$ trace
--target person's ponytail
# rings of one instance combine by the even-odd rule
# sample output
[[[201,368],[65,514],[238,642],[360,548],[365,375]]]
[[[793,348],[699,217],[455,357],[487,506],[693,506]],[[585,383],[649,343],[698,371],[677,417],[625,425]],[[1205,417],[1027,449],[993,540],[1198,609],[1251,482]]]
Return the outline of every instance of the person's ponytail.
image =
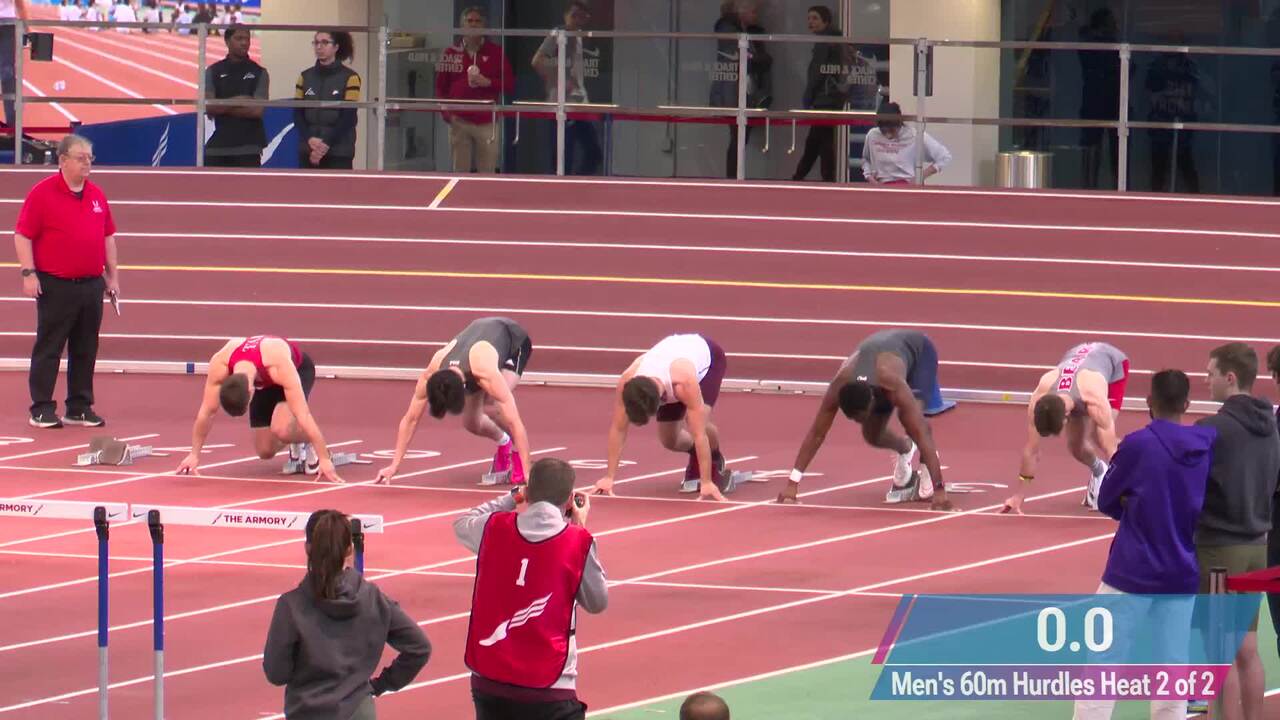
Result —
[[[320,510],[311,515],[306,526],[308,578],[316,598],[323,600],[334,600],[338,594],[338,585],[345,563],[345,559],[352,546],[352,538],[349,519],[338,510]]]

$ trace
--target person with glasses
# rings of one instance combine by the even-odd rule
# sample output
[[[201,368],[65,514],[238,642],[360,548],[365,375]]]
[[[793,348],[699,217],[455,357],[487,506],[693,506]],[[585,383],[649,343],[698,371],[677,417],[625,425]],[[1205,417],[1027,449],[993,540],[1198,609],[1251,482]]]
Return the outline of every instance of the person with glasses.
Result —
[[[103,295],[114,298],[119,294],[119,272],[115,239],[116,227],[104,192],[88,179],[94,158],[91,141],[70,133],[58,145],[59,172],[37,183],[24,200],[15,229],[15,251],[21,270],[23,293],[36,301],[37,327],[29,371],[30,425],[41,428],[58,428],[66,424],[99,428],[106,422],[93,412],[94,396],[93,382],[103,310]],[[59,418],[53,396],[64,346],[68,357],[68,390],[63,417]]]
[[[301,168],[352,168],[356,143],[357,112],[355,108],[295,107],[294,120],[300,139],[299,158]],[[295,99],[309,101],[360,101],[361,79],[359,74],[344,63],[353,59],[354,45],[350,32],[318,31],[312,41],[317,64],[301,72],[296,84]]]

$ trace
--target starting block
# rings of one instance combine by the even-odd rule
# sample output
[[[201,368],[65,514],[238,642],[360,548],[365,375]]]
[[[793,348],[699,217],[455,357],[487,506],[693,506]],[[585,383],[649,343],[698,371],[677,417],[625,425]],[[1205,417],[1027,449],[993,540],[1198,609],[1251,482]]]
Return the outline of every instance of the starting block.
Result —
[[[507,470],[500,472],[487,472],[482,475],[479,485],[484,486],[490,486],[507,485],[511,484],[512,470]]]
[[[721,487],[722,492],[726,494],[731,493],[743,484],[755,481],[753,472],[747,471],[727,471],[724,483]],[[766,482],[762,478],[761,482]]]
[[[335,467],[356,464],[364,465],[371,464],[373,460],[361,460],[356,453],[339,453],[330,453],[330,457]],[[290,459],[286,461],[282,470],[281,474],[287,475],[296,474],[306,474],[305,463],[305,456],[304,458]]]
[[[108,436],[102,436],[91,439],[90,452],[78,454],[75,466],[106,465],[120,466],[133,464],[135,459],[152,456],[165,457],[167,453],[155,452],[152,446],[139,446],[131,445]]]

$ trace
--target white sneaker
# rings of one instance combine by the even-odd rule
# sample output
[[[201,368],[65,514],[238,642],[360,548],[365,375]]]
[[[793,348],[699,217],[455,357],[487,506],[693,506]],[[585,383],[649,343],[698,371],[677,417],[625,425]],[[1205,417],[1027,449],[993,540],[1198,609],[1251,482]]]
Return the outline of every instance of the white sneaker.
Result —
[[[934,490],[930,472],[926,466],[922,464],[918,471],[918,475],[916,493],[917,499],[924,500],[928,500],[932,498]]]
[[[679,492],[686,494],[698,493],[700,489],[700,479],[684,479],[681,484],[681,488]]]
[[[893,454],[893,479],[894,487],[899,488],[906,486],[911,481],[912,471],[912,462],[917,451],[917,447],[912,440],[910,450],[905,454]]]
[[[315,475],[319,473],[319,459],[318,454],[310,443],[303,444],[305,451],[305,470],[306,474]]]
[[[1094,475],[1092,474],[1087,486],[1085,497],[1081,504],[1094,510],[1098,510],[1098,498],[1102,481],[1105,476],[1107,469],[1107,465],[1102,462],[1103,470],[1101,474]]]
[[[886,493],[885,500],[885,504],[898,504],[911,502],[917,499],[919,480],[919,475],[914,473],[910,477],[906,485],[893,487]]]

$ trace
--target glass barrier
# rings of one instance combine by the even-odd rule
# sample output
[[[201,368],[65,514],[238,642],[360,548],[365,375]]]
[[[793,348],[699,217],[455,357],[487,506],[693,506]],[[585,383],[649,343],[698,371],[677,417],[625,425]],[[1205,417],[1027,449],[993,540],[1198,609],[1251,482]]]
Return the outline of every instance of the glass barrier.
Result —
[[[857,16],[853,33],[816,23],[804,4],[784,3],[765,16],[746,17],[753,34],[709,10],[678,2],[648,19],[654,31],[597,31],[598,17],[548,30],[546,13],[504,14],[501,29],[468,8],[453,26],[338,28],[250,25],[247,57],[270,71],[266,92],[222,76],[228,55],[246,52],[228,44],[224,25],[184,22],[58,21],[40,17],[16,27],[28,41],[14,56],[21,91],[5,102],[25,151],[8,162],[43,162],[51,143],[73,128],[122,150],[96,153],[104,164],[253,164],[427,171],[993,185],[1022,182],[1009,167],[1035,166],[1034,186],[1271,195],[1280,183],[1280,48],[1109,44],[1115,33],[1071,33],[1065,41],[1011,42],[888,38],[885,15]],[[297,84],[337,49],[334,32],[351,36],[338,69],[353,85]],[[236,130],[230,147],[218,126],[241,129],[261,117],[264,127],[261,153]]]

